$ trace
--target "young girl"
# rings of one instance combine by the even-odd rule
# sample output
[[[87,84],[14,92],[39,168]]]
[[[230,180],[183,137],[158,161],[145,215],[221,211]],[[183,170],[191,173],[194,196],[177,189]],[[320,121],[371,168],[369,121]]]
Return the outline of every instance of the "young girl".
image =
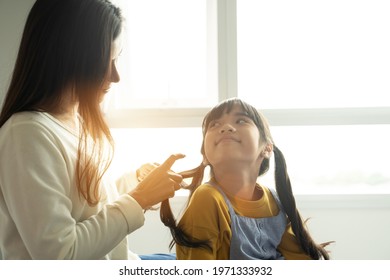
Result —
[[[305,226],[297,209],[283,155],[274,143],[266,119],[252,106],[238,99],[229,99],[214,107],[205,117],[203,123],[203,142],[201,150],[204,160],[198,168],[180,174],[185,178],[193,177],[192,183],[187,187],[191,192],[189,203],[178,225],[173,218],[167,201],[162,202],[161,219],[171,229],[176,245],[177,259],[213,259],[217,260],[238,259],[330,259],[324,248],[327,244],[315,244]],[[257,183],[257,178],[268,170],[272,151],[275,158],[275,174],[276,192]],[[202,184],[204,170],[207,165],[211,167],[211,178],[209,182]]]

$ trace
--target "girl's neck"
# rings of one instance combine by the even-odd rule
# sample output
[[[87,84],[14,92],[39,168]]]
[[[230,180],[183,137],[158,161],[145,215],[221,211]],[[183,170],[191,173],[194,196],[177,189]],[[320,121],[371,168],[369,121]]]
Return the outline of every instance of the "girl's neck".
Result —
[[[238,198],[246,200],[257,200],[261,197],[261,193],[256,186],[256,182],[257,176],[253,176],[253,172],[238,171],[220,172],[214,170],[214,178],[219,186],[225,191],[230,194]]]

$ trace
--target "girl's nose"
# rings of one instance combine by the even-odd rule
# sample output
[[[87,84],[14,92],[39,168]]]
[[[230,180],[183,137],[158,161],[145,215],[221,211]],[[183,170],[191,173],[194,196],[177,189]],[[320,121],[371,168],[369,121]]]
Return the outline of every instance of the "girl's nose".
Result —
[[[235,130],[234,126],[230,125],[232,124],[226,123],[222,125],[220,129],[220,133],[231,132],[235,132]]]

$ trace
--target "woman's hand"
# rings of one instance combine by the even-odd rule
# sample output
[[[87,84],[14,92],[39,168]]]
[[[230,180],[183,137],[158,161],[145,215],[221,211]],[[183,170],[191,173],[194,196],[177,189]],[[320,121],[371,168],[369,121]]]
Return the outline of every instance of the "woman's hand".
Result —
[[[164,200],[174,196],[176,190],[180,189],[181,185],[183,179],[182,176],[170,170],[175,161],[184,157],[184,155],[180,154],[174,154],[169,157],[164,163],[158,166],[156,165],[151,168],[150,173],[146,175],[133,191],[129,193],[140,205],[143,209],[147,209],[156,204]]]
[[[139,168],[136,170],[136,174],[138,182],[140,182],[152,171],[161,164],[155,163],[147,163],[145,164],[144,164]]]

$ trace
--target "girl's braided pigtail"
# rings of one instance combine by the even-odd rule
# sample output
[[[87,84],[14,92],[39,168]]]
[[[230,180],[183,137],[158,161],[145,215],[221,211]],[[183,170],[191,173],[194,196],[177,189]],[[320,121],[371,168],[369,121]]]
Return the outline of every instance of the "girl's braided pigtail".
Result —
[[[274,146],[275,166],[275,179],[276,189],[279,197],[281,201],[283,207],[291,223],[292,228],[295,235],[304,252],[308,254],[312,259],[320,259],[322,258],[328,260],[329,258],[329,253],[323,248],[331,242],[320,244],[316,244],[310,235],[306,228],[298,210],[296,204],[294,196],[292,190],[290,179],[287,172],[286,162],[282,153],[276,146]]]

